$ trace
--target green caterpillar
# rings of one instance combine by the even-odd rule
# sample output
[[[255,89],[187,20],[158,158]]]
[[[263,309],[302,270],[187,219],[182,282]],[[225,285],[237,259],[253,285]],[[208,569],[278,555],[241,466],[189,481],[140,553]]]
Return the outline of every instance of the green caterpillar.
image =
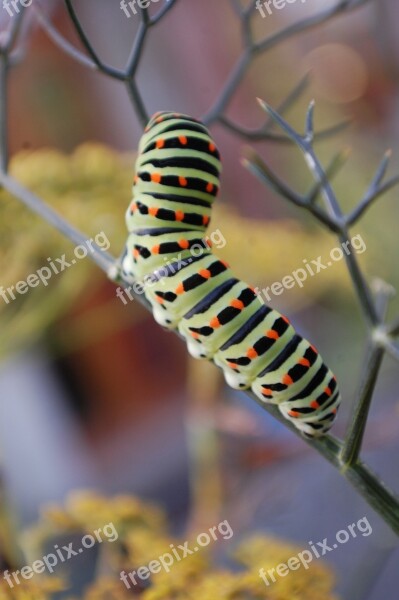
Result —
[[[128,280],[145,281],[145,295],[151,304],[155,320],[164,327],[178,330],[185,339],[190,353],[195,357],[211,360],[223,370],[227,383],[235,389],[251,389],[261,401],[277,405],[282,414],[306,436],[315,437],[326,433],[334,421],[340,401],[336,380],[314,347],[297,333],[287,318],[262,303],[253,288],[235,277],[227,264],[213,255],[208,239],[203,237],[210,220],[211,206],[218,192],[221,167],[219,152],[207,129],[197,120],[177,113],[161,112],[151,118],[140,141],[133,190],[133,200],[127,211],[126,218],[129,235],[122,263],[123,274]]]

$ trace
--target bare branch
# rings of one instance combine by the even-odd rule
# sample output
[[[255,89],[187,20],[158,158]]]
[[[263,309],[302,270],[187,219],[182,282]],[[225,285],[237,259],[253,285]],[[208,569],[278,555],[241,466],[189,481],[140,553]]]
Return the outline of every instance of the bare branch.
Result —
[[[149,27],[151,27],[155,25],[173,8],[177,1],[178,0],[165,0],[164,6],[160,9],[156,15],[151,19],[149,23]]]
[[[80,40],[92,61],[95,63],[99,71],[113,78],[121,80],[125,80],[126,78],[125,74],[121,71],[103,63],[93,48],[82,26],[81,25],[71,0],[64,0],[70,17]]]
[[[317,181],[314,185],[309,191],[306,196],[306,203],[312,204],[316,201],[322,190],[324,185],[327,180],[331,181],[334,177],[341,169],[345,164],[348,158],[350,153],[349,148],[336,154],[328,165],[325,170],[325,176],[322,181]]]
[[[356,400],[354,409],[345,436],[341,454],[341,461],[345,467],[352,465],[358,460],[366,428],[369,412],[375,388],[385,352],[385,350],[378,342],[378,336],[374,336],[371,332],[366,351],[366,356],[363,362],[363,372],[360,381],[359,388],[355,395]],[[392,296],[392,287],[377,279],[374,285],[376,289],[376,307],[379,318],[382,322],[385,318],[389,301]]]
[[[264,182],[272,189],[296,205],[302,207],[304,206],[304,202],[302,196],[301,196],[295,192],[276,175],[273,170],[266,165],[259,156],[258,154],[253,151],[247,151],[247,158],[242,158],[242,165]]]
[[[323,168],[308,139],[298,133],[270,106],[265,102],[259,99],[258,100],[261,106],[283,130],[298,146],[303,154],[309,169],[315,180],[321,187],[321,194],[323,195],[327,209],[329,213],[329,222],[334,224],[339,233],[339,237],[341,244],[346,242],[350,239],[346,223],[337,199]],[[373,326],[379,323],[378,317],[371,293],[357,261],[355,254],[351,253],[345,253],[344,257],[364,314],[368,322]],[[305,206],[314,214],[315,204]]]
[[[278,105],[277,110],[279,114],[284,115],[291,107],[304,93],[308,89],[310,82],[310,78],[309,73],[306,73],[298,83],[283,101]],[[267,128],[272,127],[274,123],[273,118],[269,117],[266,122],[265,127]]]
[[[254,50],[257,54],[268,50],[284,41],[297,35],[303,32],[314,28],[332,20],[333,18],[366,4],[372,0],[359,0],[352,2],[349,0],[339,0],[335,6],[331,7],[295,23],[274,34],[263,39],[254,46]]]
[[[370,0],[339,0],[336,5],[311,17],[308,17],[272,35],[257,43],[250,43],[247,36],[244,46],[243,52],[230,73],[226,83],[211,107],[203,116],[202,119],[206,124],[210,124],[218,120],[220,116],[224,112],[241,82],[253,57],[271,49],[286,40],[298,34],[313,28],[329,21],[335,17],[367,4]],[[248,9],[249,14],[254,10],[255,2],[252,2]]]
[[[367,191],[364,197],[353,211],[346,218],[346,223],[350,226],[356,223],[366,211],[371,206],[373,202],[386,193],[391,189],[399,184],[399,176],[396,176],[384,183],[383,182],[392,154],[392,150],[388,150],[385,154]]]
[[[77,49],[67,40],[60,34],[58,30],[54,27],[45,14],[39,7],[37,4],[34,8],[35,15],[43,30],[56,45],[75,60],[84,66],[94,70],[99,70],[98,65]]]
[[[148,26],[142,22],[141,22],[132,47],[130,55],[128,59],[126,68],[125,72],[125,76],[130,79],[134,77],[136,73],[143,48],[148,30]]]
[[[146,109],[138,88],[134,79],[129,79],[126,83],[128,92],[131,100],[136,112],[136,114],[143,128],[149,120],[149,116]]]
[[[255,175],[259,179],[268,185],[272,189],[297,206],[308,210],[323,224],[331,231],[335,233],[340,233],[339,226],[321,209],[317,206],[309,203],[306,197],[299,195],[276,175],[273,170],[264,163],[256,152],[247,150],[247,158],[243,159],[242,164]]]

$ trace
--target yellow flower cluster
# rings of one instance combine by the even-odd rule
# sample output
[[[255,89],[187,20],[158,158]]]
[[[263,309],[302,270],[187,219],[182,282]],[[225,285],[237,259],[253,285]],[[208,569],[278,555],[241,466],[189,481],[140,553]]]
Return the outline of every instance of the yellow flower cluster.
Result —
[[[2,581],[0,583],[0,600],[49,600],[53,597],[54,593],[64,590],[66,585],[58,578],[54,577],[50,578],[41,577],[34,580],[21,581],[20,585],[14,585],[13,589],[10,588],[8,584]]]
[[[148,543],[153,543],[151,538],[155,533],[159,536],[167,531],[167,522],[164,513],[157,506],[142,502],[132,496],[126,495],[118,495],[111,500],[95,492],[88,491],[70,493],[63,510],[56,505],[46,505],[41,512],[41,518],[38,524],[25,533],[24,538],[25,546],[33,557],[39,555],[41,548],[49,538],[66,533],[72,534],[74,533],[91,534],[97,529],[109,523],[113,523],[119,536],[117,546],[125,545],[131,532],[147,531],[149,536]]]
[[[331,600],[337,600],[336,596],[332,595],[332,589],[335,581],[331,572],[321,560],[313,562],[308,570],[302,569],[291,571],[287,577],[280,577],[268,588],[271,600],[284,600],[288,598],[294,600],[317,600],[324,598]],[[281,563],[286,563],[289,558],[297,555],[303,548],[283,541],[274,537],[256,535],[242,542],[235,551],[234,556],[238,562],[250,569],[254,569],[258,573],[262,567],[266,572]]]
[[[101,548],[96,571],[98,576],[80,598],[70,596],[67,600],[128,600],[137,593],[144,600],[338,600],[332,591],[334,582],[330,570],[320,561],[314,562],[309,570],[301,569],[267,587],[259,576],[259,568],[272,568],[299,552],[302,548],[269,536],[259,535],[240,542],[232,555],[237,565],[234,571],[217,568],[210,548],[203,548],[200,553],[191,555],[174,564],[170,572],[161,572],[153,576],[148,585],[128,590],[119,578],[121,570],[130,571],[148,563],[168,551],[170,544],[183,543],[168,534],[166,515],[157,507],[131,496],[123,495],[108,499],[94,492],[73,493],[67,500],[65,510],[53,505],[44,509],[39,523],[24,540],[32,552],[32,540],[36,541],[35,558],[56,535],[91,532],[109,522],[113,523],[119,535],[118,540]],[[4,588],[0,588],[0,600],[50,600],[54,591],[60,588],[60,580],[54,580],[52,589],[47,580],[28,581],[16,591],[20,594],[14,596]]]
[[[14,157],[10,165],[10,172],[18,181],[45,201],[71,223],[85,233],[87,240],[104,231],[111,243],[110,250],[116,257],[122,249],[126,235],[124,224],[124,214],[131,192],[133,156],[120,155],[100,145],[88,144],[80,147],[70,156],[54,150],[42,150],[31,153],[22,152]],[[81,260],[72,268],[52,277],[47,287],[40,285],[13,300],[8,304],[0,297],[0,325],[2,332],[0,347],[0,357],[31,343],[41,336],[46,328],[60,317],[88,284],[94,285],[104,277],[88,260]],[[7,288],[25,279],[39,269],[48,265],[47,258],[56,259],[65,253],[67,259],[73,256],[73,245],[39,217],[31,213],[26,207],[4,190],[0,190],[1,217],[0,222],[0,285]]]

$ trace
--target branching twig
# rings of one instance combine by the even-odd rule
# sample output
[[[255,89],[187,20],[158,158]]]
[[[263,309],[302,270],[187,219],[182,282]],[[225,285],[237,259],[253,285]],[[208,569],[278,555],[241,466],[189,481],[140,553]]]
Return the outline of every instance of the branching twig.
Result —
[[[367,191],[364,197],[354,210],[346,218],[346,224],[350,226],[356,223],[375,200],[385,194],[399,183],[399,176],[394,177],[384,183],[383,181],[393,152],[389,149],[385,154]]]
[[[276,192],[297,206],[308,210],[324,225],[333,233],[339,233],[339,227],[329,216],[324,210],[308,200],[314,193],[314,186],[304,197],[293,190],[284,182],[279,178],[269,166],[265,164],[257,153],[252,150],[246,152],[247,157],[242,160],[243,165]],[[318,182],[316,184],[322,188],[322,183]]]
[[[321,212],[317,205],[309,201],[309,193],[303,196],[297,204],[301,205],[313,214],[331,230],[337,232],[341,243],[345,244],[350,238],[346,219],[342,213],[337,199],[323,168],[313,148],[313,102],[309,107],[306,122],[306,135],[300,135],[271,107],[266,103],[260,100],[261,106],[279,125],[284,132],[297,144],[304,156],[306,162],[316,182],[321,188],[321,192],[325,201],[326,211]],[[366,320],[372,325],[377,325],[379,321],[369,288],[363,276],[354,253],[344,253],[345,259]],[[254,173],[264,175],[264,180],[270,179],[270,170],[258,157],[253,167]],[[274,182],[277,177],[273,175]],[[280,180],[280,187],[283,185]],[[287,195],[287,199],[292,200]]]
[[[325,177],[321,180],[316,182],[312,188],[309,191],[306,197],[305,201],[310,204],[315,203],[323,189],[323,187],[326,181],[331,181],[344,165],[349,157],[350,151],[347,149],[340,152],[335,156],[333,158],[325,170]]]
[[[150,19],[149,26],[151,27],[157,24],[174,6],[177,2],[179,0],[167,0],[163,7],[162,7],[154,17]]]
[[[252,152],[243,164],[260,179],[282,196],[294,204],[309,211],[326,227],[337,234],[341,243],[349,241],[349,225],[356,222],[374,199],[380,196],[399,183],[399,177],[395,177],[384,183],[389,160],[390,152],[385,155],[367,192],[349,217],[343,214],[330,182],[331,177],[347,158],[344,154],[337,155],[330,164],[327,170],[324,170],[313,148],[314,132],[313,120],[314,112],[314,103],[310,104],[306,119],[304,135],[300,135],[280,115],[264,102],[260,101],[261,106],[299,147],[316,182],[309,192],[303,195],[297,193],[268,167],[257,154]],[[337,442],[333,464],[358,488],[359,478],[362,482],[361,487],[375,486],[374,475],[361,465],[359,458],[373,395],[385,351],[399,361],[399,346],[389,337],[399,333],[398,320],[388,327],[385,322],[388,300],[392,293],[392,287],[380,283],[374,299],[353,253],[346,253],[345,257],[352,282],[366,317],[369,338],[364,369],[355,398],[353,413],[343,442]],[[381,501],[386,506],[379,513],[385,518],[399,520],[399,499],[389,493]],[[315,203],[315,199],[320,194],[324,197],[325,211]],[[377,506],[373,492],[373,498],[368,500],[373,506]],[[325,450],[324,441],[323,446],[318,448],[319,452]],[[329,452],[323,455],[330,460]],[[319,441],[311,443],[318,446]],[[386,509],[391,513],[385,514]]]
[[[270,50],[284,41],[297,35],[329,21],[334,17],[352,10],[371,1],[372,0],[358,0],[352,1],[346,0],[339,0],[336,5],[317,14],[299,21],[293,25],[289,26],[278,32],[269,36],[258,42],[253,42],[251,36],[249,36],[245,28],[249,27],[248,22],[244,22],[243,27],[244,47],[241,55],[229,75],[219,95],[212,105],[202,117],[203,122],[209,125],[219,120],[224,113],[254,58],[263,53]],[[248,18],[254,10],[255,2],[251,2],[247,10],[243,13]]]
[[[217,121],[231,131],[247,139],[269,141],[277,143],[291,143],[290,138],[269,132],[273,120],[268,120],[264,125],[253,130],[241,126],[227,117],[225,110],[236,91],[247,69],[256,55],[271,49],[289,37],[328,20],[332,17],[366,3],[370,0],[359,0],[355,2],[340,2],[333,8],[306,19],[275,34],[260,42],[255,42],[252,35],[251,20],[255,11],[256,1],[252,1],[244,9],[238,0],[232,0],[232,6],[241,23],[243,42],[243,53],[227,79],[219,98],[201,119],[208,125]],[[48,36],[65,52],[84,66],[97,70],[107,76],[125,84],[136,115],[144,126],[149,117],[136,80],[137,71],[149,30],[158,23],[176,4],[178,0],[167,0],[154,17],[150,18],[147,10],[140,10],[141,22],[135,37],[125,70],[115,68],[104,63],[95,51],[82,26],[71,0],[64,0],[77,34],[87,54],[82,53],[67,40],[63,36],[44,15],[40,8],[36,7],[38,19]],[[296,101],[306,88],[309,79],[305,76],[281,104],[278,110],[282,114]],[[347,125],[347,120],[316,133],[317,140],[335,134]]]
[[[277,134],[269,131],[267,125],[262,126],[254,129],[246,128],[236,123],[224,115],[219,117],[219,123],[221,124],[234,133],[245,139],[253,141],[268,141],[280,144],[293,144],[292,140],[286,136]],[[338,133],[347,127],[349,120],[344,120],[337,124],[324,129],[315,134],[315,139],[320,140]]]
[[[80,23],[79,19],[73,6],[71,0],[64,0],[70,17],[75,28],[79,38],[92,61],[94,62],[99,70],[110,77],[114,77],[119,78],[121,71],[116,70],[112,67],[107,65],[100,59],[95,51],[86,35],[84,30]]]
[[[98,65],[84,54],[78,50],[60,34],[38,5],[34,5],[34,9],[37,18],[43,30],[56,45],[75,60],[84,66],[94,70],[98,70]]]

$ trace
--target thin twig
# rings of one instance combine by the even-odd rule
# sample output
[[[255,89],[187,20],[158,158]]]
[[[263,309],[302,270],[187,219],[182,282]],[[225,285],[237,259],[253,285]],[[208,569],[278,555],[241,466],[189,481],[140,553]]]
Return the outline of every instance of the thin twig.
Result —
[[[274,172],[259,156],[254,150],[246,151],[247,157],[242,160],[242,164],[250,171],[262,181],[268,185],[272,189],[297,206],[308,210],[327,228],[332,232],[339,234],[340,230],[339,226],[323,209],[307,200],[308,196],[314,193],[314,187],[305,197],[298,194],[277,176]]]
[[[155,26],[159,21],[163,19],[166,14],[172,9],[177,2],[179,0],[165,0],[164,6],[153,16],[149,23],[149,27]]]
[[[120,71],[114,69],[114,68],[107,65],[100,59],[91,44],[83,28],[80,23],[79,19],[73,6],[71,0],[64,0],[70,17],[72,21],[81,42],[92,60],[97,66],[99,70],[108,75],[112,77],[119,77]]]
[[[297,133],[275,110],[264,101],[259,99],[259,103],[264,110],[268,112],[271,116],[282,129],[298,146],[303,154],[308,167],[316,182],[321,185],[321,192],[325,200],[326,207],[329,213],[329,221],[333,227],[338,228],[338,234],[341,244],[345,244],[350,238],[348,229],[337,199],[323,168],[312,146],[313,132],[313,103],[310,104],[306,123],[306,134],[303,136]],[[360,268],[355,254],[351,252],[344,254],[345,259],[351,278],[366,320],[373,326],[377,325],[379,322],[370,290]],[[315,204],[309,204],[305,207],[314,214]]]
[[[378,377],[385,352],[385,349],[379,344],[379,337],[375,335],[371,332],[368,342],[366,352],[366,357],[363,363],[363,371],[359,387],[355,395],[356,401],[352,416],[350,417],[349,426],[345,435],[341,455],[341,461],[345,468],[355,463],[358,459],[362,445],[371,404],[375,387]],[[381,281],[375,282],[376,292],[376,309],[381,322],[385,319],[387,309],[389,301],[392,296],[392,287]]]
[[[399,184],[399,176],[396,176],[385,182],[383,182],[392,153],[389,149],[385,154],[379,166],[371,184],[364,197],[350,214],[346,218],[346,222],[348,226],[351,226],[357,222],[363,215],[373,202]]]
[[[372,0],[359,0],[356,2],[351,2],[347,0],[340,0],[337,4],[314,15],[297,22],[263,39],[255,45],[254,50],[256,54],[269,50],[278,44],[303,32],[317,27],[344,13],[351,11],[371,1]]]
[[[249,396],[276,419],[281,423],[291,430],[291,432],[304,440],[308,445],[319,453],[329,462],[354,486],[357,491],[366,501],[382,518],[391,528],[395,533],[399,535],[399,498],[375,476],[365,464],[359,461],[355,463],[348,468],[343,468],[340,458],[342,450],[342,445],[341,441],[330,435],[326,435],[318,439],[305,439],[292,424],[285,419],[276,406],[263,403],[251,392],[246,392]]]
[[[218,120],[225,111],[232,98],[243,78],[249,65],[254,57],[262,53],[270,50],[287,39],[327,22],[339,15],[352,10],[366,4],[372,0],[358,0],[354,2],[340,0],[336,5],[311,17],[308,17],[256,43],[246,44],[240,57],[231,71],[223,88],[212,105],[202,117],[203,122],[209,125]],[[251,12],[255,3],[252,3],[248,10]]]
[[[242,159],[243,166],[245,167],[268,185],[273,190],[299,207],[304,207],[304,201],[302,196],[296,192],[274,173],[272,169],[262,162],[258,154],[249,149],[244,149],[244,152],[247,156]]]
[[[335,176],[341,169],[345,164],[349,156],[350,152],[347,148],[334,156],[333,158],[325,170],[325,177],[321,180],[316,182],[306,195],[306,199],[307,203],[311,204],[315,203],[318,197],[322,191],[324,185],[327,180],[331,181]]]
[[[34,11],[39,22],[43,30],[56,45],[75,60],[84,66],[94,70],[99,70],[98,65],[84,54],[78,50],[67,40],[61,35],[44,13],[36,4],[34,7]]]
[[[345,439],[341,454],[341,462],[347,467],[353,464],[357,461],[360,452],[365,431],[370,407],[375,387],[382,362],[384,354],[384,349],[376,343],[371,337],[366,352],[366,357],[364,361],[364,371],[360,386],[355,395],[356,399],[356,405],[353,414],[350,418],[349,426],[345,435]]]
[[[147,123],[149,119],[149,116],[142,98],[136,83],[134,79],[129,79],[126,83],[128,93],[136,112],[136,114],[143,128]]]
[[[280,135],[267,130],[267,124],[258,128],[253,129],[244,127],[234,122],[223,114],[218,118],[218,122],[225,126],[229,130],[235,133],[245,139],[253,141],[270,141],[274,143],[291,145],[294,142],[288,136]],[[315,140],[320,140],[338,133],[347,127],[349,123],[348,119],[319,131],[315,135]]]
[[[145,41],[148,30],[148,26],[142,22],[141,22],[134,40],[131,50],[130,55],[128,59],[127,64],[125,71],[125,76],[130,79],[135,78],[136,73],[144,46]]]
[[[277,110],[281,115],[285,115],[285,114],[304,93],[309,88],[310,82],[310,75],[308,71],[299,81],[285,99],[277,106]],[[269,116],[265,124],[266,128],[272,127],[275,124],[273,119]]]

